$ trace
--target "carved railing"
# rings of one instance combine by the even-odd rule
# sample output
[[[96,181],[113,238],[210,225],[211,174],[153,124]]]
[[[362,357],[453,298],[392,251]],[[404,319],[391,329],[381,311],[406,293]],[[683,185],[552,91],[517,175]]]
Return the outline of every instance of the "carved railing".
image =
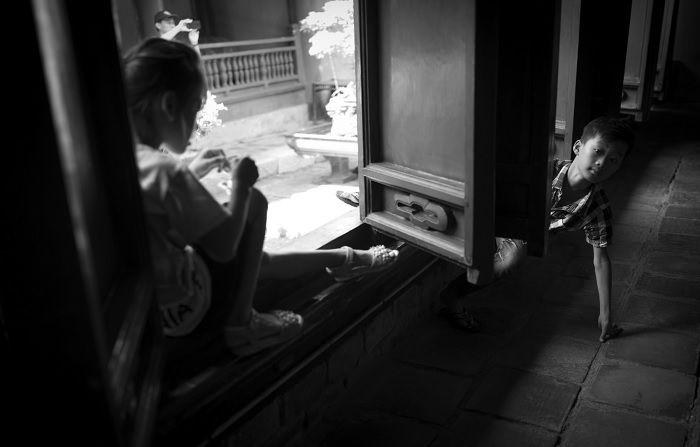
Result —
[[[299,35],[297,31],[293,37],[201,44],[200,49],[207,79],[207,87],[212,93],[220,94],[255,88],[263,89],[273,84],[284,82],[296,82],[303,84],[304,80],[303,65]]]

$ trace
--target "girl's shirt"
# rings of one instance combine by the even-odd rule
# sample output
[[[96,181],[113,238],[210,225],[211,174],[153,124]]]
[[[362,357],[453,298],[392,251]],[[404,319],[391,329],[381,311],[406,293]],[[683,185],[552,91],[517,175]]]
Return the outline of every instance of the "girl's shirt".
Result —
[[[612,238],[612,213],[609,201],[604,191],[599,185],[593,184],[586,195],[576,201],[569,204],[559,204],[562,196],[562,187],[572,161],[565,161],[555,160],[554,167],[554,178],[552,182],[552,188],[549,230],[553,233],[564,231],[574,231],[583,229],[587,242],[595,247],[607,247]]]
[[[158,297],[166,335],[177,336],[184,335],[192,331],[202,319],[209,307],[211,299],[211,281],[205,264],[192,248],[201,238],[224,221],[228,215],[227,211],[215,200],[188,168],[170,156],[141,143],[136,150],[136,155],[143,198]]]

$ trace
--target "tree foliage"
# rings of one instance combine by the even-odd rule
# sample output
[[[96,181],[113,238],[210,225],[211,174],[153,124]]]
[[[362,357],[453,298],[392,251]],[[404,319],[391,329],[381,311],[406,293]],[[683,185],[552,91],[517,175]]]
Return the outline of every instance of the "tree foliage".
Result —
[[[354,29],[353,2],[349,0],[332,0],[326,2],[321,11],[311,11],[300,23],[302,31],[311,34],[309,54],[320,59],[327,56],[354,56]]]

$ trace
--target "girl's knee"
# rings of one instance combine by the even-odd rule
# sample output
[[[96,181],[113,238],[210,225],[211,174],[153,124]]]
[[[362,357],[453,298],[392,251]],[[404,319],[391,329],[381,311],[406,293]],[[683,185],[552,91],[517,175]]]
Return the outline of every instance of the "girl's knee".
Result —
[[[260,190],[256,188],[252,188],[251,193],[249,200],[249,204],[248,215],[250,216],[251,220],[257,216],[262,215],[266,216],[268,209],[268,202],[266,198]]]

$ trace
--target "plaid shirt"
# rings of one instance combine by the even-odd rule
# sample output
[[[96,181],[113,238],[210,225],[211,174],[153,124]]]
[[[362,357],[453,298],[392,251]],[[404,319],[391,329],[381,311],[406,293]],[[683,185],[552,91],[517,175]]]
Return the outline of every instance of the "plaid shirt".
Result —
[[[573,203],[558,206],[562,196],[562,189],[571,161],[555,160],[554,167],[555,177],[552,182],[552,188],[549,231],[553,233],[583,229],[588,243],[595,247],[607,247],[612,238],[612,213],[609,201],[602,188],[596,184],[592,185],[586,195]]]

